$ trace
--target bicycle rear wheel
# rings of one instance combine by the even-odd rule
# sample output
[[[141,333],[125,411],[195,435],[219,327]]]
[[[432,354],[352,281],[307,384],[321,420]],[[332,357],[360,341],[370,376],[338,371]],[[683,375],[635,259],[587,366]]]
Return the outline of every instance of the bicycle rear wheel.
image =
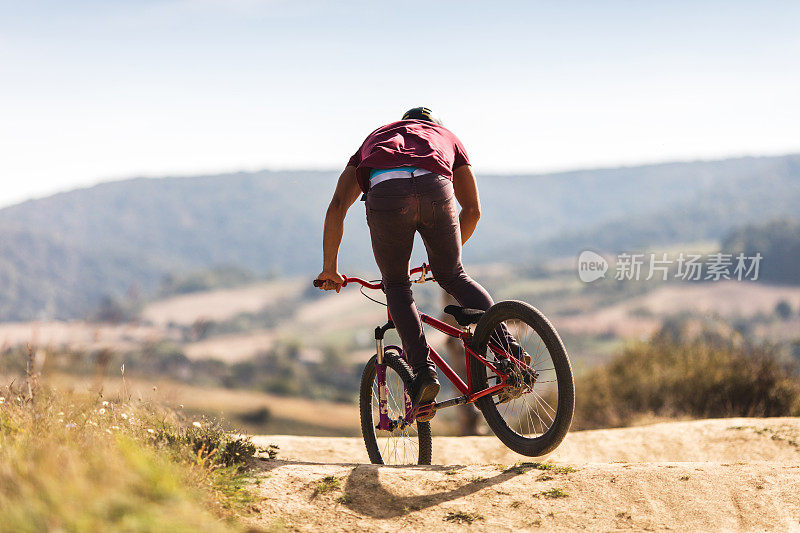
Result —
[[[360,413],[362,433],[370,460],[373,464],[420,464],[427,465],[431,464],[432,448],[430,426],[429,422],[413,422],[407,425],[402,422],[405,412],[405,391],[409,389],[413,381],[413,374],[408,364],[393,349],[386,349],[382,360],[386,367],[386,390],[388,414],[392,421],[398,422],[398,426],[391,431],[376,429],[380,421],[378,383],[376,377],[377,356],[373,356],[368,362],[363,372],[360,388]]]
[[[502,325],[531,358],[529,366],[533,373],[518,364],[507,363],[513,385],[496,394],[480,398],[476,402],[488,424],[499,439],[512,450],[523,455],[535,457],[550,453],[564,440],[572,421],[574,406],[574,381],[568,355],[556,331],[544,315],[532,306],[520,301],[504,301],[496,304],[486,311],[476,326],[473,338],[473,345],[477,353],[491,360],[500,360],[512,353],[507,336],[501,331]],[[499,382],[500,378],[477,359],[472,357],[469,370],[475,390],[482,390]],[[490,342],[501,351],[499,355],[489,347]]]

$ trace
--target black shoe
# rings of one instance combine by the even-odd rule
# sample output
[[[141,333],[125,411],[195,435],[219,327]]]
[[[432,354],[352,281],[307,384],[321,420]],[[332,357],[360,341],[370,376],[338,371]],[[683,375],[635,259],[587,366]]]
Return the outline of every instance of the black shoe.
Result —
[[[440,389],[440,385],[435,368],[425,367],[417,372],[416,376],[412,385],[411,395],[412,405],[415,413],[420,406],[430,403],[434,401]],[[435,416],[435,410],[418,417],[417,421],[423,422],[428,421]]]

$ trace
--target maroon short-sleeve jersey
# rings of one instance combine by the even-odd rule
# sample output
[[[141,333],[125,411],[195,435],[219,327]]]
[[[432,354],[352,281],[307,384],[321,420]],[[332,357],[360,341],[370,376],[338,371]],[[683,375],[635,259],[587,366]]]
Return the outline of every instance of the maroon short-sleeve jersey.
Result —
[[[364,141],[361,146],[349,160],[348,164],[356,167],[359,186],[365,193],[369,187],[369,176],[371,169],[385,169],[401,167],[418,167],[451,179],[455,168],[469,164],[467,153],[459,139],[448,129],[432,122],[421,120],[402,120],[381,127],[372,132]]]

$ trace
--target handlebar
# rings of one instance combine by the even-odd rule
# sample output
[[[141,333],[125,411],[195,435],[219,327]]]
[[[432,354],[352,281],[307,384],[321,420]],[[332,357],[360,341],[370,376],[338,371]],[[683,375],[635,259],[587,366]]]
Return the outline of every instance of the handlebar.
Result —
[[[342,287],[346,286],[349,283],[358,283],[362,285],[367,288],[374,289],[382,289],[382,282],[375,283],[371,283],[367,281],[360,278],[354,277],[349,277],[345,276],[342,285]],[[325,280],[315,279],[313,282],[314,287],[322,288]]]
[[[344,281],[342,284],[342,288],[350,283],[357,283],[369,289],[383,289],[383,282],[372,283],[357,277],[350,277],[344,276]],[[426,281],[433,280],[433,278],[426,278],[426,275],[430,272],[430,268],[425,262],[421,266],[411,269],[409,273],[411,275],[419,273],[421,274],[420,278],[413,281],[419,283]],[[313,287],[322,288],[325,280],[315,279],[313,282]]]

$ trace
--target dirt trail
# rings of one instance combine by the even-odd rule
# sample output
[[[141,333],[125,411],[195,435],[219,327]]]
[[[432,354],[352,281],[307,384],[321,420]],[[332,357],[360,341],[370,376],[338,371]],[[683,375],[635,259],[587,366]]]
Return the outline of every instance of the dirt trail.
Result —
[[[633,428],[576,432],[570,434],[559,449],[544,460],[555,465],[574,468],[573,472],[547,471],[519,461],[533,461],[509,451],[494,437],[434,438],[434,466],[386,467],[368,465],[361,439],[281,436],[261,436],[254,438],[259,445],[279,444],[279,460],[259,463],[259,492],[263,500],[249,520],[257,527],[305,531],[394,531],[401,527],[422,531],[473,529],[477,531],[546,530],[773,530],[800,531],[800,418],[756,419],[742,418],[665,423]],[[337,478],[328,492],[317,492],[326,475]]]

